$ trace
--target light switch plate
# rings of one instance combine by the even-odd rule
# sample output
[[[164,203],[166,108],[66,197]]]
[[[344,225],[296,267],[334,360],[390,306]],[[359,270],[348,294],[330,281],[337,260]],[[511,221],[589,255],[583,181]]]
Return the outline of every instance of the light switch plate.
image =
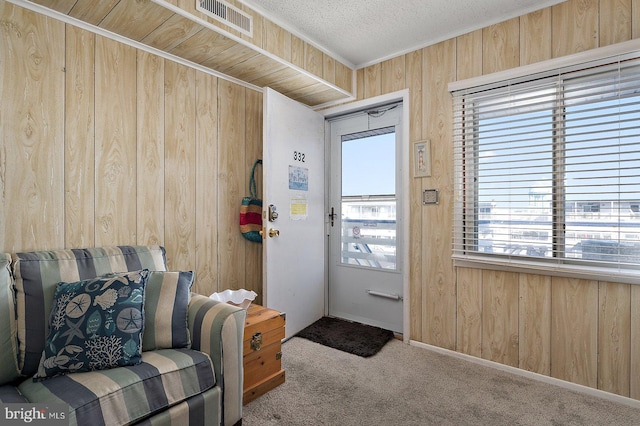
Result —
[[[425,205],[434,204],[438,204],[439,200],[439,191],[436,189],[432,189],[428,190],[423,190],[422,199],[422,204]]]

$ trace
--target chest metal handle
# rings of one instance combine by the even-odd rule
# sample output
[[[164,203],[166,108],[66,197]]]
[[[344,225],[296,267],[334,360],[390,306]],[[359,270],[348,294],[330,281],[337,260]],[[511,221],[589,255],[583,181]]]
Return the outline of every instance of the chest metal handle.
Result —
[[[262,336],[261,332],[256,332],[252,337],[250,342],[250,346],[252,350],[258,351],[261,349],[262,341]]]

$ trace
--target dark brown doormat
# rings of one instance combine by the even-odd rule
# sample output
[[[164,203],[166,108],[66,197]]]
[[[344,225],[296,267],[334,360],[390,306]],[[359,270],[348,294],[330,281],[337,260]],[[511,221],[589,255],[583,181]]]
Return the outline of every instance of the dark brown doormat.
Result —
[[[330,317],[324,317],[299,332],[296,336],[301,337],[326,346],[363,357],[369,357],[376,354],[394,335],[392,331],[383,329],[376,327]]]

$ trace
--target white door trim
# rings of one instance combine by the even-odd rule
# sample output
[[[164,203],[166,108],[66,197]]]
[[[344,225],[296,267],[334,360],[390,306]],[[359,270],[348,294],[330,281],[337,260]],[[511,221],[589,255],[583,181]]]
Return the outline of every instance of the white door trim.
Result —
[[[404,295],[403,304],[403,342],[409,343],[411,333],[410,326],[410,288],[409,275],[410,271],[409,256],[409,241],[411,237],[409,232],[410,202],[410,133],[409,128],[410,108],[409,88],[399,91],[319,111],[325,118],[325,129],[328,125],[327,119],[334,117],[376,107],[396,101],[401,101],[403,105],[402,124],[402,159],[401,170],[403,195],[402,200],[402,227],[401,231],[404,236],[401,250],[405,263],[402,274]],[[325,131],[325,138],[326,150],[330,145],[330,132]],[[328,211],[328,190],[325,198],[326,202],[325,211]],[[325,256],[326,268],[328,272],[328,254]],[[325,294],[328,290],[328,283],[325,283]],[[327,303],[325,303],[325,315],[328,309]],[[328,280],[328,273],[325,273],[325,279]],[[324,300],[328,299],[327,293]],[[325,167],[329,167],[328,161]],[[331,175],[327,172],[327,177]]]

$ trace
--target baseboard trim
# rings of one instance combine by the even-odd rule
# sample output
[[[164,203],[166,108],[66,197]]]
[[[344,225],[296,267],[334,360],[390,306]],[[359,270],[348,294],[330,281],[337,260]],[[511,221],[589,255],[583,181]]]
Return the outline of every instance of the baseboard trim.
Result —
[[[612,393],[548,376],[524,370],[492,361],[479,358],[473,356],[413,340],[409,340],[409,344],[414,346],[477,364],[511,373],[517,375],[582,393],[629,406],[640,410],[640,401]]]

